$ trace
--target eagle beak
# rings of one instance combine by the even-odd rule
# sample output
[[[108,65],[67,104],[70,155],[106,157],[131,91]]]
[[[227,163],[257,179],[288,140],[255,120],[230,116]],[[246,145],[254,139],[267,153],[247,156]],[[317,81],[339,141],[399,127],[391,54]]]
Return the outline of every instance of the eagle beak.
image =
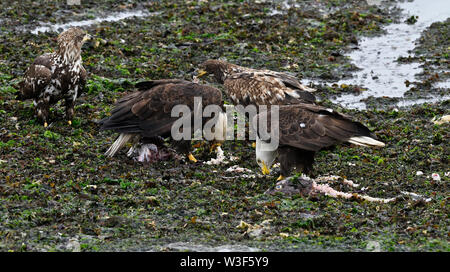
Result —
[[[262,171],[263,175],[267,175],[270,174],[270,171],[265,163],[266,162],[261,162],[262,164]]]
[[[197,76],[200,77],[204,76],[205,75],[209,73],[204,70],[199,70]]]

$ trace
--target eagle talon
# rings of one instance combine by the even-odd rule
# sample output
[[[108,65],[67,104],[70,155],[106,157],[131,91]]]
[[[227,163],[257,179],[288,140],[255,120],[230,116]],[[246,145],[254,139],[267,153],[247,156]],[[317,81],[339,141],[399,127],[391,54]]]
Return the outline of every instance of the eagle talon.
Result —
[[[282,175],[280,175],[277,179],[276,181],[280,181],[286,178]]]
[[[264,175],[268,175],[270,174],[270,170],[268,169],[266,164],[263,162],[262,163],[262,174]]]
[[[198,161],[192,154],[193,153],[189,153],[188,158],[189,160],[195,163]]]

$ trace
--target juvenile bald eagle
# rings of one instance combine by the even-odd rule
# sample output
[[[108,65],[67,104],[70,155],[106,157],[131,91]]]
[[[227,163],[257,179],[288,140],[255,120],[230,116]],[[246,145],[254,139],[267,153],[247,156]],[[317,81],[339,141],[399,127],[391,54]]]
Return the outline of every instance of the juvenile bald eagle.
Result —
[[[70,125],[74,114],[74,103],[76,99],[81,93],[86,82],[86,70],[82,67],[81,47],[90,37],[86,32],[78,28],[70,28],[59,35],[57,39],[58,47],[57,51],[53,53],[47,53],[37,57],[33,63],[26,71],[24,75],[24,79],[19,85],[19,92],[17,98],[21,100],[29,99],[33,99],[37,115],[42,121],[46,128],[48,119],[50,105],[57,103],[60,99],[65,99],[66,117]]]
[[[377,140],[375,135],[366,127],[360,123],[352,120],[349,116],[335,112],[331,109],[316,105],[302,103],[293,105],[283,105],[279,107],[279,118],[274,120],[274,128],[279,127],[279,134],[277,139],[261,139],[259,132],[257,136],[256,153],[257,164],[261,167],[263,174],[269,174],[271,166],[277,157],[280,163],[281,173],[280,180],[287,176],[289,176],[294,167],[306,174],[311,173],[315,152],[327,147],[346,142],[364,146],[376,146],[383,147],[385,144]],[[253,122],[255,130],[258,131],[256,126],[257,122],[262,122],[267,121],[267,128],[270,133],[271,111],[265,111],[255,116]],[[263,151],[263,148],[268,144],[269,140],[274,140],[279,142],[278,149],[271,151]]]
[[[138,155],[143,159],[152,157],[157,150],[155,145],[159,137],[166,137],[171,136],[172,125],[181,117],[172,117],[171,114],[173,107],[179,105],[185,105],[189,107],[191,115],[182,117],[190,119],[190,135],[194,134],[194,112],[202,113],[204,108],[209,105],[218,105],[222,111],[222,96],[221,91],[215,88],[190,82],[189,81],[174,79],[161,79],[163,80],[146,81],[136,84],[138,91],[128,94],[119,100],[112,111],[111,116],[103,119],[99,122],[101,126],[99,130],[112,130],[121,134],[105,154],[111,157],[122,147],[128,142],[135,143],[139,142],[150,147],[140,150],[147,153]],[[224,140],[226,135],[226,113],[220,112],[218,116],[211,116],[211,118],[202,118],[203,125],[212,118],[216,119],[216,125],[214,129],[214,139]],[[197,162],[194,156],[190,153],[191,147],[191,140],[180,140],[175,143],[175,148],[180,152],[186,154],[191,161]],[[202,97],[202,108],[195,109],[194,97]]]
[[[213,74],[215,78],[220,84],[224,84],[227,95],[232,99],[233,103],[245,106],[250,104],[255,105],[273,105],[305,103],[315,103],[315,96],[311,93],[316,90],[301,84],[297,78],[284,73],[267,70],[258,70],[240,66],[220,60],[207,60],[200,65],[199,77],[208,74]]]

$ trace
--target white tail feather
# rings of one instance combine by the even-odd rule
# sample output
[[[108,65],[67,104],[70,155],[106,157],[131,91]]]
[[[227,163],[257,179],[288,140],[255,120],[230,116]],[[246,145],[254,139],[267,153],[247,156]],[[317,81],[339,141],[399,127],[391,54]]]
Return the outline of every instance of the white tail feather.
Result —
[[[313,88],[305,86],[306,85],[301,85],[301,88],[305,91],[312,92],[316,92],[317,90]]]
[[[294,98],[300,98],[300,94],[295,90],[289,89],[284,91],[285,94],[290,96]],[[312,93],[318,90],[302,85],[300,85],[302,90],[305,91]]]
[[[117,151],[121,148],[135,136],[135,134],[128,134],[122,133],[105,153],[105,155],[109,157],[113,157]]]
[[[221,142],[225,141],[227,133],[227,117],[226,113],[221,112],[219,114],[215,129],[215,140]]]
[[[285,91],[285,95],[286,94],[294,98],[299,98],[300,96],[297,92],[292,90],[292,92],[290,89],[289,91]]]
[[[352,137],[347,141],[350,143],[363,146],[377,146],[384,147],[385,145],[384,143],[376,140],[370,137],[364,136],[361,136],[357,137]]]

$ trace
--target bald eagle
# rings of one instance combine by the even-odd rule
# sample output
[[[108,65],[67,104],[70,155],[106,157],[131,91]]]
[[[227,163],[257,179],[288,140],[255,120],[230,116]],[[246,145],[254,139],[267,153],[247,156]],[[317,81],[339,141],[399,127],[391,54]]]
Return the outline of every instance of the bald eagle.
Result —
[[[145,81],[137,83],[136,86],[139,90],[125,96],[119,100],[112,111],[110,116],[103,119],[99,122],[100,126],[100,130],[112,130],[121,134],[105,154],[110,157],[114,156],[120,148],[124,146],[127,142],[135,143],[139,142],[148,148],[141,149],[140,157],[145,161],[152,161],[148,159],[157,153],[157,144],[159,137],[167,137],[171,136],[172,127],[180,117],[173,117],[171,113],[174,106],[181,105],[186,105],[190,110],[189,116],[183,116],[183,118],[189,118],[190,128],[190,135],[194,134],[194,113],[202,110],[209,105],[218,105],[220,108],[216,121],[213,134],[209,136],[219,141],[224,140],[226,135],[226,115],[222,111],[222,94],[220,90],[212,87],[183,80],[173,79],[160,79],[162,80]],[[191,161],[196,162],[197,161],[191,152],[191,140],[177,140],[174,145],[178,152],[186,154]],[[201,109],[195,109],[195,97],[202,98]],[[209,118],[203,117],[201,120],[203,125],[213,117]]]
[[[77,97],[79,97],[86,82],[87,73],[82,65],[81,50],[82,45],[91,37],[86,32],[78,28],[70,28],[59,35],[57,39],[58,47],[57,51],[53,53],[46,53],[36,58],[32,64],[25,72],[23,81],[19,83],[19,92],[17,96],[18,100],[33,99],[37,114],[46,128],[48,119],[50,105],[55,103],[62,99],[65,99],[66,115],[69,125],[74,115],[74,104]]]
[[[383,147],[385,144],[377,140],[375,135],[366,127],[360,123],[352,120],[349,116],[336,112],[331,109],[316,105],[301,103],[293,105],[281,105],[279,108],[279,118],[272,121],[274,122],[273,127],[279,127],[278,134],[276,139],[262,138],[256,126],[267,121],[267,130],[269,133],[271,129],[271,116],[272,112],[270,110],[262,112],[255,116],[252,123],[255,129],[258,133],[256,147],[256,159],[258,164],[262,170],[263,174],[269,174],[272,165],[277,157],[280,163],[281,173],[279,180],[290,175],[294,168],[306,174],[311,173],[315,152],[325,148],[333,146],[337,144],[346,142],[364,146],[374,146]],[[273,140],[278,141],[278,148],[274,150],[269,148],[264,149],[268,144],[269,140]]]
[[[226,93],[232,100],[234,104],[239,104],[245,106],[250,105],[275,105],[305,103],[315,103],[315,98],[312,93],[315,89],[302,85],[297,78],[284,73],[267,70],[258,70],[240,66],[220,60],[208,60],[200,64],[199,77],[208,74],[213,74],[215,78],[220,84],[224,84]]]

